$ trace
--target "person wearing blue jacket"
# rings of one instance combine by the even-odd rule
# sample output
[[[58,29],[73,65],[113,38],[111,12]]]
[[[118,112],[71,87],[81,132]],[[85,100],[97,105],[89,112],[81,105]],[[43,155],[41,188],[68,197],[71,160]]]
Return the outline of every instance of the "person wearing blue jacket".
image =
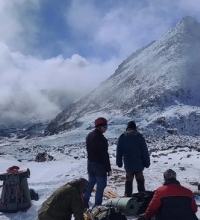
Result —
[[[145,191],[145,182],[143,172],[144,168],[148,168],[150,165],[150,159],[148,150],[145,139],[144,138],[137,130],[136,125],[134,121],[130,121],[127,125],[126,131],[122,134],[120,136],[118,139],[116,154],[116,164],[118,167],[122,167],[124,162],[124,167],[126,172],[125,191],[125,196],[129,197],[132,195],[133,189],[133,180],[135,176],[135,180],[136,179],[138,192],[142,192]]]

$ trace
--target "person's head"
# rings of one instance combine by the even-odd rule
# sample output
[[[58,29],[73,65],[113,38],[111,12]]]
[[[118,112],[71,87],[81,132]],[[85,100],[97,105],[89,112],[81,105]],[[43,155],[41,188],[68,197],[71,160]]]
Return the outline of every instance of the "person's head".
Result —
[[[80,179],[75,179],[69,183],[70,185],[74,186],[78,189],[81,194],[85,193],[88,187],[88,181],[87,180],[83,178],[78,178]]]
[[[165,171],[163,175],[164,176],[164,180],[167,181],[172,179],[176,179],[176,172],[174,170],[170,169],[169,169]]]
[[[137,124],[133,121],[129,121],[127,124],[127,126],[126,130],[137,130],[136,125]]]
[[[104,117],[100,117],[96,119],[94,123],[95,123],[95,128],[96,128],[103,133],[107,130],[108,124],[107,126],[107,121]]]
[[[85,193],[88,188],[88,181],[87,180],[83,178],[79,178],[78,181],[80,181],[80,191],[81,193]]]

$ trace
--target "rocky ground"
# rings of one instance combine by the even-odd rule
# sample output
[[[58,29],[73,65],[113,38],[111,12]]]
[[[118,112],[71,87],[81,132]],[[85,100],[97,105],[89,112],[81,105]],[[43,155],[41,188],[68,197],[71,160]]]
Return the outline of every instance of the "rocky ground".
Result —
[[[30,180],[30,186],[37,189],[43,199],[54,189],[60,184],[65,182],[69,179],[76,178],[82,176],[87,178],[87,157],[85,145],[83,141],[75,143],[51,145],[47,144],[42,144],[36,140],[26,140],[24,142],[14,139],[12,140],[2,141],[0,144],[0,160],[4,161],[5,157],[7,162],[8,158],[11,162],[3,164],[5,167],[9,165],[17,165],[21,167],[30,166],[32,172],[34,176],[32,180]],[[200,156],[200,136],[186,136],[168,135],[159,137],[153,136],[145,136],[149,149],[151,161],[151,166],[147,169],[144,170],[146,190],[154,190],[159,186],[163,184],[163,173],[166,169],[171,168],[177,172],[177,179],[185,186],[189,188],[193,191],[197,191],[197,186],[200,182],[199,178],[200,174],[199,160]],[[124,192],[125,172],[123,168],[118,168],[115,164],[116,147],[117,139],[113,138],[109,140],[109,151],[112,169],[112,176],[108,178],[108,188],[117,193],[118,195],[123,196]],[[46,180],[42,183],[40,182],[43,175],[43,173],[47,172],[56,177],[54,179]],[[66,170],[69,165],[77,164],[76,168],[63,173],[62,169]],[[36,158],[38,154],[43,154],[46,159],[39,162]],[[137,192],[135,181],[134,183],[134,192]],[[34,175],[34,169],[40,170],[40,176],[37,170]],[[91,202],[94,200],[94,192],[92,195]],[[63,167],[59,171],[57,167]],[[105,203],[108,198],[104,198]],[[32,214],[35,215],[35,210]],[[133,217],[128,219],[134,219]]]

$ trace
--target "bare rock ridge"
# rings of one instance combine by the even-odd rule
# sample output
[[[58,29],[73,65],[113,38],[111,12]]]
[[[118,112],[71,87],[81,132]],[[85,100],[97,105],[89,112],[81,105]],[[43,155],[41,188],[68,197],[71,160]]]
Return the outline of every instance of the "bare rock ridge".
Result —
[[[141,129],[156,132],[154,131],[164,132],[168,129],[175,129],[178,133],[185,134],[200,134],[200,64],[199,60],[200,48],[200,24],[192,17],[186,16],[157,40],[138,50],[121,63],[115,73],[102,83],[93,91],[88,95],[65,109],[52,120],[45,129],[45,135],[50,135],[58,133],[62,131],[79,127],[84,121],[86,116],[90,114],[101,115],[105,113],[111,122],[118,115],[131,118],[137,121]]]

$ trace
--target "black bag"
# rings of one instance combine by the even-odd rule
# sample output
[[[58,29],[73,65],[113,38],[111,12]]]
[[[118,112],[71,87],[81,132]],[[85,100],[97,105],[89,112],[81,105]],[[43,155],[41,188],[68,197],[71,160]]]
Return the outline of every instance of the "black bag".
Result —
[[[122,214],[119,210],[114,207],[105,207],[105,206],[101,209],[103,210],[99,212],[94,218],[96,220],[127,220],[126,216]]]
[[[136,199],[136,200],[139,204],[139,209],[137,214],[139,215],[140,214],[146,213],[145,212],[150,202],[153,197],[154,193],[154,191],[146,191],[144,192],[136,193],[132,194],[132,197]]]
[[[30,193],[31,200],[39,201],[37,200],[39,200],[39,196],[38,193],[36,193],[34,189],[31,188],[29,189]]]

